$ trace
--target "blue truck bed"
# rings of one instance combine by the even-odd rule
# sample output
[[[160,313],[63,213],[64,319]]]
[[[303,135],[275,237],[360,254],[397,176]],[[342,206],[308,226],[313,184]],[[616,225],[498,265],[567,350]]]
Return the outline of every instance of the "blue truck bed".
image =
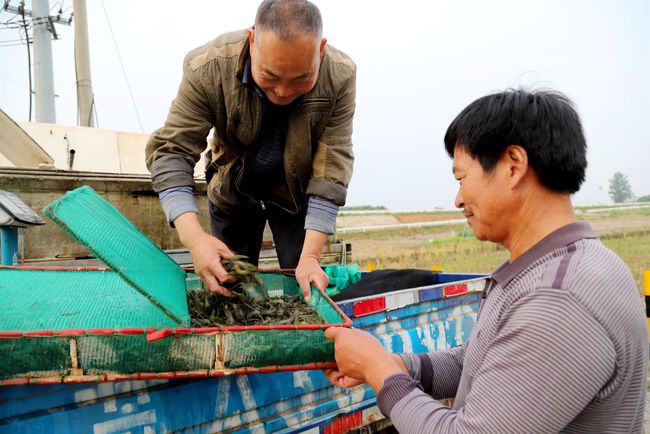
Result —
[[[227,432],[238,433],[344,433],[364,427],[381,426],[383,417],[375,405],[375,393],[367,386],[345,389],[333,387],[320,371],[298,371],[182,380],[123,381],[111,382],[0,387],[0,433],[44,433],[77,432],[100,434],[105,433],[151,433],[168,432],[201,433]],[[366,330],[378,337],[387,348],[394,352],[429,352],[459,345],[468,338],[475,320],[481,291],[485,288],[486,276],[475,274],[432,273],[432,284],[337,303],[353,321],[353,326]]]

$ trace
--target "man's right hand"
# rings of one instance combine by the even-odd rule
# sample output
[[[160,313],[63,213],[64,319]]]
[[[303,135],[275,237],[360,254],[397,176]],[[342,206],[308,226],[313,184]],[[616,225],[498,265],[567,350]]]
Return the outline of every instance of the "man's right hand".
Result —
[[[235,255],[232,251],[219,239],[205,232],[200,224],[197,214],[189,212],[179,216],[174,220],[174,224],[178,232],[183,245],[189,249],[196,273],[200,276],[204,284],[210,291],[227,296],[232,296],[232,293],[221,284],[234,280],[225,269],[221,263],[221,259]]]

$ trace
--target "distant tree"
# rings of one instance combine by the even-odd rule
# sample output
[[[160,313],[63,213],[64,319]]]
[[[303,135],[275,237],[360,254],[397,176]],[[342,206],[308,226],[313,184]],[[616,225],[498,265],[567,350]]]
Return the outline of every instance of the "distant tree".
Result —
[[[609,181],[609,195],[612,200],[616,203],[622,203],[631,200],[633,197],[633,195],[629,181],[626,175],[620,172],[616,172],[613,177]]]
[[[637,202],[650,202],[650,195],[645,195],[636,199]]]

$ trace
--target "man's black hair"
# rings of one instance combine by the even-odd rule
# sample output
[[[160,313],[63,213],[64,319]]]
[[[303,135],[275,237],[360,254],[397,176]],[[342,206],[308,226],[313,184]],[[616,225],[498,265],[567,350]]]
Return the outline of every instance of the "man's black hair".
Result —
[[[559,92],[544,90],[529,91],[520,89],[509,89],[503,92],[490,95],[477,99],[464,109],[453,121],[448,128],[444,140],[446,151],[453,158],[455,147],[458,146],[478,161],[486,172],[492,170],[509,145],[519,145],[527,151],[529,164],[537,175],[541,183],[552,191],[574,193],[578,191],[585,178],[585,171],[587,166],[586,153],[586,143],[580,119],[570,99]]]
[[[319,10],[312,2],[305,0],[264,0],[259,6],[255,20],[255,30],[271,30],[281,39],[285,40],[291,38],[296,32],[301,31],[319,37],[322,35],[322,18]]]

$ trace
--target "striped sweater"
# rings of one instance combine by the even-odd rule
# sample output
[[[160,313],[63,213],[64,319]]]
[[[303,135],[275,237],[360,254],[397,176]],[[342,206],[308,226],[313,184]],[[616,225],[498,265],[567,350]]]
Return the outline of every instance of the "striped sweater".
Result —
[[[389,417],[400,433],[641,433],[643,423],[648,362],[648,338],[646,320],[635,282],[622,260],[602,244],[587,223],[573,223],[555,231],[513,262],[504,264],[493,273],[484,293],[475,326],[466,345],[430,354],[401,355],[410,373],[394,375],[386,379],[377,399],[380,410]],[[435,399],[455,397],[454,405],[450,410]]]

